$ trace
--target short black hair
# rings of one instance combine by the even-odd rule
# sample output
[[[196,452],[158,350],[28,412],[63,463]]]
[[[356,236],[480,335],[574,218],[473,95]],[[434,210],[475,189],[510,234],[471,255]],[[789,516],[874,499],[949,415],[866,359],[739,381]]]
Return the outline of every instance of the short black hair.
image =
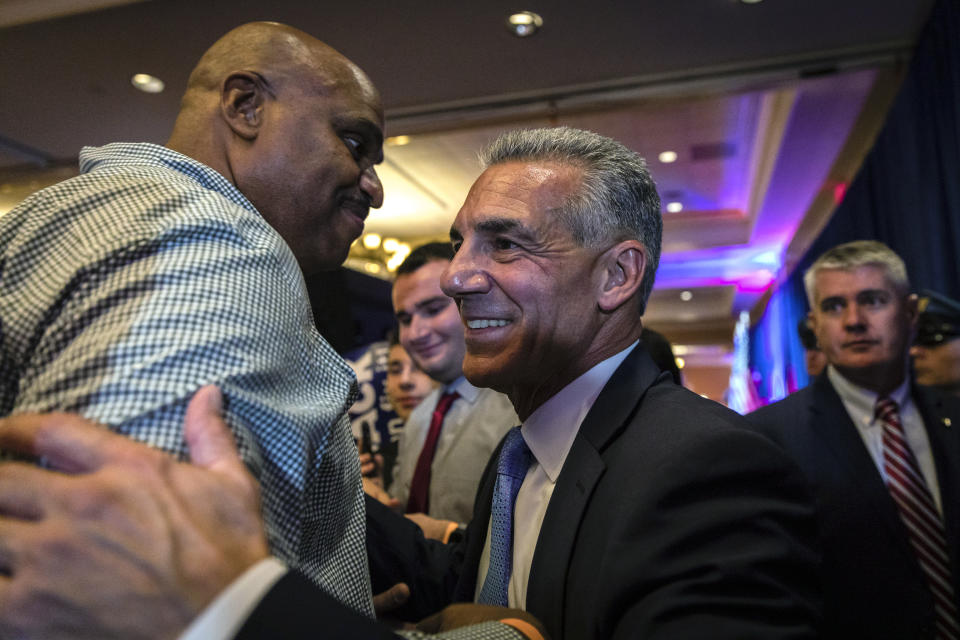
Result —
[[[432,242],[420,246],[411,251],[411,252],[398,267],[396,272],[398,276],[413,273],[426,264],[435,260],[452,261],[454,256],[453,248],[451,242]]]

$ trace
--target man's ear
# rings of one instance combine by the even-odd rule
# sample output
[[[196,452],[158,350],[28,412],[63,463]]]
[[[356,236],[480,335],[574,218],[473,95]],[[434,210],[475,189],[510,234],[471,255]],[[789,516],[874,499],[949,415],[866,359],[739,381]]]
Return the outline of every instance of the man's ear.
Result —
[[[908,321],[911,328],[915,327],[918,319],[919,311],[919,299],[917,294],[911,293],[905,299],[905,311],[907,315]]]
[[[631,239],[619,242],[601,255],[600,262],[602,285],[598,300],[600,310],[607,312],[612,312],[628,301],[633,300],[639,291],[647,265],[646,250],[639,241]]]
[[[221,114],[228,126],[240,137],[247,140],[253,140],[258,135],[259,129],[263,121],[263,111],[266,98],[266,90],[257,74],[241,71],[232,73],[224,81],[221,93]]]

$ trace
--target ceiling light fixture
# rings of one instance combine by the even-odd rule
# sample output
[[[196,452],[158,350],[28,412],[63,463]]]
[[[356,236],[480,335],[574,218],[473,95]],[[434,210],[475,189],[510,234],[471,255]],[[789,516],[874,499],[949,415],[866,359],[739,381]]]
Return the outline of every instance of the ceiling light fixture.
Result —
[[[131,81],[132,85],[139,90],[148,93],[159,93],[163,91],[165,86],[164,82],[155,76],[143,73],[138,73],[132,76]]]
[[[677,159],[677,153],[674,151],[668,150],[660,153],[658,158],[661,163],[674,163]]]
[[[671,213],[677,213],[683,210],[683,204],[679,202],[671,202],[666,205],[666,210]]]
[[[388,137],[385,141],[386,146],[404,146],[410,143],[411,139],[409,135],[399,135],[397,136]]]
[[[523,11],[510,15],[507,19],[506,24],[509,31],[519,37],[527,37],[533,35],[543,25],[543,19],[536,13],[529,11]]]
[[[363,236],[363,244],[365,248],[369,250],[373,250],[379,247],[381,243],[381,235],[374,233],[368,233]]]
[[[691,300],[693,296],[692,292],[688,290],[685,290],[680,293],[680,297],[682,301],[687,302]]]
[[[392,254],[398,251],[400,244],[397,239],[393,238],[385,238],[382,243],[383,250],[388,253]]]

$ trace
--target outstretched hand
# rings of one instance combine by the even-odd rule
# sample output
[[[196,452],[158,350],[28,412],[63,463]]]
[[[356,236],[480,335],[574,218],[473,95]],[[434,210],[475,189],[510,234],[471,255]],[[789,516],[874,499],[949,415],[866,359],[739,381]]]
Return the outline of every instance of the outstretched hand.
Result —
[[[260,512],[258,486],[240,459],[227,426],[220,417],[221,395],[214,386],[198,390],[187,409],[184,431],[193,464],[186,464],[71,414],[20,415],[0,420],[0,449],[44,459],[50,471],[14,461],[0,464],[0,637],[47,638],[140,638],[175,637],[225,586],[268,553]]]

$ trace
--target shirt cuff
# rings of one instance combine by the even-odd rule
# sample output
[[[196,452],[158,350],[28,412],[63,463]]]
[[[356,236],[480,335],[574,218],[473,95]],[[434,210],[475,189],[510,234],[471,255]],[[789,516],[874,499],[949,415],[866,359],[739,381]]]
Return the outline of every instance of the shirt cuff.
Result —
[[[450,522],[442,538],[442,542],[446,544],[451,541],[451,535],[461,527],[457,522]]]
[[[223,590],[194,620],[186,630],[179,636],[179,640],[228,640],[232,639],[264,596],[289,569],[276,558],[270,557],[259,562],[248,569]]]

